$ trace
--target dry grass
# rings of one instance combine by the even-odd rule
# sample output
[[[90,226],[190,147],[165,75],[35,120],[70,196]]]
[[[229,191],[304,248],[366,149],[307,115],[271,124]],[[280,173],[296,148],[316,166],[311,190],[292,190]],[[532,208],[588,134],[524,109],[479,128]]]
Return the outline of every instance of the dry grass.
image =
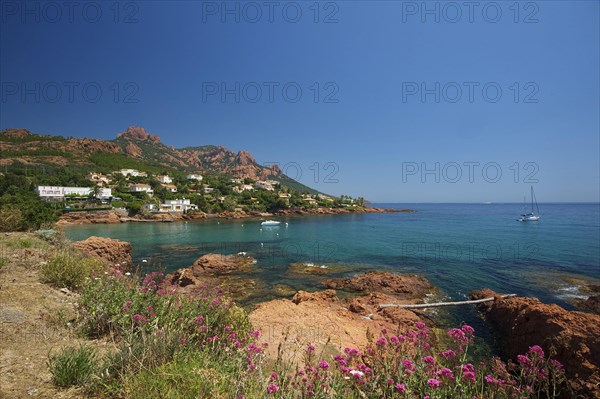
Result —
[[[25,397],[63,399],[70,399],[87,397],[84,393],[76,389],[61,390],[54,387],[47,366],[48,355],[68,346],[77,346],[85,341],[78,338],[68,323],[75,313],[76,294],[62,292],[40,282],[39,269],[53,256],[62,251],[31,234],[25,233],[0,234],[0,256],[4,263],[0,270],[0,363],[0,398],[21,398]],[[103,343],[94,340],[93,345],[106,348]]]

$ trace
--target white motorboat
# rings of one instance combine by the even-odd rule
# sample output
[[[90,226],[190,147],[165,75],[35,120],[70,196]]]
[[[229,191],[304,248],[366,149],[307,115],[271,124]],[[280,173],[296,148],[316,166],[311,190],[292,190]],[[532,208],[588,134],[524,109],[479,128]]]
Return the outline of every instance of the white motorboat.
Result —
[[[277,226],[282,222],[278,221],[270,220],[266,220],[261,223],[262,226]]]

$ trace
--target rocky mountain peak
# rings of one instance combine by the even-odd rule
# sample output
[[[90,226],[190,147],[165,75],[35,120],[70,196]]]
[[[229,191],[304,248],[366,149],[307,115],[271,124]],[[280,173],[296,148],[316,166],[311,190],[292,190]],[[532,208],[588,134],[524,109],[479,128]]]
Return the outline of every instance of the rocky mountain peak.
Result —
[[[240,150],[237,154],[235,159],[236,163],[243,166],[250,165],[256,165],[256,161],[252,155],[248,152],[244,150]]]
[[[160,143],[160,139],[157,135],[149,134],[143,127],[133,126],[129,126],[126,131],[117,135],[118,139],[120,137],[131,140],[144,141],[149,141],[153,143]]]
[[[32,134],[29,130],[20,128],[16,128],[11,129],[8,129],[3,132],[4,137],[17,138],[15,139],[23,138]]]

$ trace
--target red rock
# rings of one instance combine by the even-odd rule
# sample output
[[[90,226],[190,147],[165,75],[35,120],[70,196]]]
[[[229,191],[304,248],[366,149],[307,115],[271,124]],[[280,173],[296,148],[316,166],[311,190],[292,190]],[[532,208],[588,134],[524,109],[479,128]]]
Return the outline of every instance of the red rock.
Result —
[[[347,309],[354,313],[363,314],[363,315],[369,313],[366,307],[362,304],[358,298],[354,298],[350,303]]]
[[[100,258],[108,262],[109,265],[113,267],[119,267],[125,269],[131,267],[132,261],[132,246],[130,243],[114,239],[101,237],[91,236],[85,240],[76,242],[72,246],[89,255]]]
[[[102,224],[121,223],[121,216],[113,210],[107,210],[105,211],[92,211],[70,212],[63,214],[58,220],[57,224]]]
[[[421,276],[412,274],[396,274],[387,272],[372,271],[349,278],[341,279],[327,279],[322,282],[327,288],[366,293],[381,293],[392,294],[398,299],[410,299],[421,298],[434,289],[433,285],[425,278]]]
[[[128,142],[125,147],[125,153],[130,156],[134,157],[138,157],[142,155],[142,151],[140,147],[135,144],[131,142]]]
[[[212,254],[206,254],[197,259],[191,267],[193,274],[197,276],[204,274],[224,274],[229,273],[250,267],[255,262],[254,258],[247,256]]]
[[[317,301],[334,302],[338,301],[336,294],[336,290],[329,290],[320,291],[316,292],[312,292],[298,291],[292,299],[293,303],[297,304],[308,301]]]
[[[564,393],[564,397],[581,399],[590,398],[600,398],[600,316],[584,312],[568,311],[557,305],[545,304],[534,298],[510,298],[500,299],[497,293],[487,289],[470,293],[471,298],[476,299],[495,296],[495,301],[481,304],[479,308],[499,334],[507,356],[514,360],[517,355],[527,352],[530,346],[539,345],[555,358],[564,364],[569,385],[575,394]]]

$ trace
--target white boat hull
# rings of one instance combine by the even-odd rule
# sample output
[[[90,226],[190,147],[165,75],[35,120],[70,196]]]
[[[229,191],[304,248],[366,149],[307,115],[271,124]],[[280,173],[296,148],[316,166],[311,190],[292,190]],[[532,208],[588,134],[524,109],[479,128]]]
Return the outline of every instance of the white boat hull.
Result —
[[[541,218],[539,217],[541,216],[535,215],[531,216],[523,216],[519,217],[518,221],[537,221]]]
[[[282,222],[276,221],[266,220],[268,221],[264,221],[260,224],[263,226],[277,226]]]

